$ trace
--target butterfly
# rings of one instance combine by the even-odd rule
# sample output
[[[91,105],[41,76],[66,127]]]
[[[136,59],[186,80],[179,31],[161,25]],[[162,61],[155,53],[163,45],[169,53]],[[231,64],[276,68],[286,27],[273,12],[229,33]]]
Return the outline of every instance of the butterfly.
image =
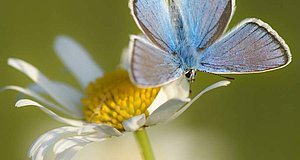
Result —
[[[196,71],[206,72],[216,74],[236,74],[257,73],[269,71],[284,67],[291,62],[291,56],[290,49],[282,38],[269,25],[258,19],[252,18],[246,19],[228,33],[224,33],[233,15],[235,8],[235,0],[130,0],[129,5],[133,17],[140,30],[144,33],[144,36],[131,36],[130,47],[130,75],[133,82],[139,86],[144,87],[154,87],[163,85],[178,79],[184,75],[189,81],[193,81],[195,77]]]

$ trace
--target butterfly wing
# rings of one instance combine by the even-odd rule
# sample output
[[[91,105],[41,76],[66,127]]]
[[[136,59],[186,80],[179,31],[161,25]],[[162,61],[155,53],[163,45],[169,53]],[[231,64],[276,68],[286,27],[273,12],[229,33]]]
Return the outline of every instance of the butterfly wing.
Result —
[[[147,40],[140,37],[135,36],[131,36],[130,52],[131,54],[131,66],[130,73],[132,81],[136,83],[139,87],[153,87],[160,86],[175,80],[182,76],[183,72],[180,67],[179,59],[175,56],[164,51],[158,48],[153,45]]]
[[[218,38],[222,35],[228,24],[233,14],[235,6],[234,0],[174,0],[179,8],[182,15],[184,21],[187,39],[188,42],[199,48],[205,48],[214,42]]]
[[[132,16],[142,32],[155,44],[161,49],[170,53],[174,52],[176,48],[176,42],[169,12],[168,5],[168,1],[164,0],[130,0],[129,4],[129,8],[131,9]]]
[[[229,33],[219,41],[214,44],[205,50],[199,57],[199,65],[198,70],[208,72],[219,74],[233,74],[252,73],[263,72],[276,69],[281,68],[287,65],[291,60],[291,56],[289,48],[281,37],[267,24],[257,19],[248,19],[243,22],[235,29]]]

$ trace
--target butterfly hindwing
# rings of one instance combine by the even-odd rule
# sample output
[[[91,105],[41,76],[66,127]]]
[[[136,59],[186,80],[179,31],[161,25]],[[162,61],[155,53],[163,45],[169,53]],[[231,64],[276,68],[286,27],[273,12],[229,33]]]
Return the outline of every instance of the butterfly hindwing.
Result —
[[[130,49],[131,57],[131,67],[130,65],[131,78],[138,86],[147,87],[153,87],[168,83],[179,78],[183,73],[179,65],[179,59],[175,56],[160,49],[154,46],[149,42],[145,39],[136,36],[132,36],[131,39]]]
[[[276,69],[281,68],[287,65],[291,60],[291,56],[290,51],[288,47],[283,40],[270,26],[263,22],[257,19],[247,19],[238,26],[219,41],[214,44],[205,50],[199,57],[199,65],[198,70],[208,72],[219,74],[234,74],[251,73],[262,72]]]

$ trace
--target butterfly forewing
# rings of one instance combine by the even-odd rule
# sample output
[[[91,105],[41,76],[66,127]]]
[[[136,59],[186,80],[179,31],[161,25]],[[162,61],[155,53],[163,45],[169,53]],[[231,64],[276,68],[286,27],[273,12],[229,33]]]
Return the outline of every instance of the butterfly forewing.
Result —
[[[255,19],[248,19],[243,22],[239,26],[224,37],[219,41],[214,44],[205,50],[199,57],[199,70],[202,71],[220,74],[240,74],[245,73],[262,72],[277,69],[287,65],[291,60],[291,55],[288,47],[283,40],[270,26],[263,22],[259,20]]]
[[[177,57],[164,51],[159,48],[155,47],[150,43],[146,40],[140,37],[132,36],[131,39],[131,70],[130,68],[131,74],[131,78],[138,86],[145,87],[153,87],[161,85],[170,82],[179,78],[183,74],[181,68],[178,68],[180,64]]]
[[[151,41],[160,48],[168,52],[173,52],[176,48],[176,42],[174,34],[174,30],[172,26],[171,20],[168,7],[168,2],[164,0],[131,0],[129,4],[132,14],[138,26]]]
[[[184,22],[180,9],[176,0],[170,0],[169,5],[170,18],[171,18],[172,25],[174,29],[176,41],[176,44],[182,44],[186,39],[186,29],[184,27]]]
[[[187,35],[186,39],[196,47],[201,48],[205,48],[214,42],[218,38],[222,35],[229,22],[234,10],[235,6],[234,0],[174,0],[180,8],[182,16],[184,20],[187,33],[185,34]]]

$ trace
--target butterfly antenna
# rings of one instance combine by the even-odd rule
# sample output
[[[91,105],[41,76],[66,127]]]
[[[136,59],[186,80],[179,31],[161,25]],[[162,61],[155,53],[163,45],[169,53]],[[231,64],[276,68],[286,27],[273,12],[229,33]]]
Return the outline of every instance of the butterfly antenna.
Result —
[[[207,73],[221,77],[225,79],[233,81],[234,79],[235,81],[235,78],[222,75],[208,72],[205,73]]]
[[[221,75],[217,74],[214,74],[214,75],[224,78],[228,80],[233,80],[231,81],[235,80],[235,78]]]

